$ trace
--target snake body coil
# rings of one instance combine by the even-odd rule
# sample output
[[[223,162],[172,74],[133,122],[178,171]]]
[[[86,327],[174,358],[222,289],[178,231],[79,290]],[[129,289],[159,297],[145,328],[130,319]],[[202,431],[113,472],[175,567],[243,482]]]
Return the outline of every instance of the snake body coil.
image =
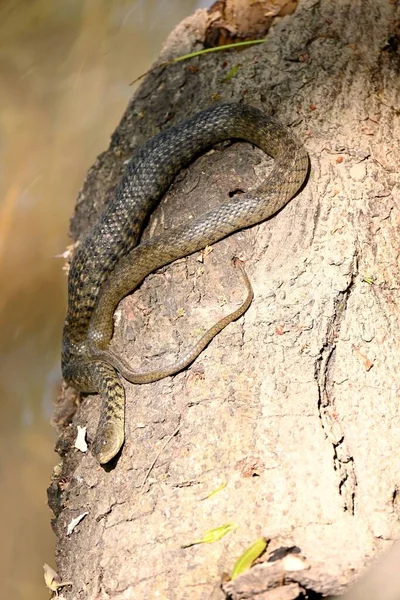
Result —
[[[152,138],[139,149],[129,162],[119,187],[95,226],[78,248],[71,264],[68,289],[68,310],[63,334],[62,366],[64,379],[79,390],[85,392],[100,392],[103,401],[101,415],[94,445],[94,452],[100,463],[106,463],[117,454],[124,441],[124,411],[125,393],[117,371],[129,380],[138,383],[154,381],[179,370],[191,362],[211,338],[229,322],[244,312],[251,301],[251,287],[247,280],[249,292],[248,297],[242,307],[218,323],[193,350],[176,365],[145,374],[136,374],[120,359],[114,356],[107,348],[113,332],[113,314],[120,300],[139,285],[148,274],[169,263],[214,243],[239,229],[261,222],[281,209],[293,196],[304,182],[308,169],[308,156],[302,145],[286,128],[253,107],[236,104],[221,104],[206,110]],[[242,139],[255,144],[275,159],[274,167],[264,183],[252,192],[236,196],[197,218],[160,236],[152,238],[137,245],[144,223],[181,168],[214,144],[230,138]]]

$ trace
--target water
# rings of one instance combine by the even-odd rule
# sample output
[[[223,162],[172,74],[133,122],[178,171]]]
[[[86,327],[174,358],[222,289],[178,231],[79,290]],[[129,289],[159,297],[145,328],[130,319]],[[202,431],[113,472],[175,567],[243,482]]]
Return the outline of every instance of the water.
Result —
[[[3,0],[0,5],[0,369],[1,418],[0,423],[0,511],[2,522],[0,553],[0,597],[12,600],[35,600],[49,597],[44,586],[42,564],[46,562],[53,566],[54,539],[50,527],[51,513],[46,504],[46,490],[52,468],[58,459],[53,450],[56,435],[49,425],[53,402],[60,384],[60,338],[66,303],[66,280],[61,255],[68,243],[68,223],[78,191],[88,167],[105,147],[134,90],[127,84],[149,68],[167,35],[182,18],[210,2],[191,0],[118,0],[104,2],[92,0]]]

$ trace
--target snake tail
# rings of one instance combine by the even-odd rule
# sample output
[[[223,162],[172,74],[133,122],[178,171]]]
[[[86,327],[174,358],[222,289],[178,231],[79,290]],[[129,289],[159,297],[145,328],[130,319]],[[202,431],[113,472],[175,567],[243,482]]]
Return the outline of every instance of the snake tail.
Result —
[[[122,384],[118,377],[115,369],[110,365],[104,362],[96,362],[93,374],[96,387],[102,398],[102,406],[99,421],[96,432],[92,450],[100,464],[106,464],[118,454],[124,442],[124,427],[115,428],[115,422],[124,424],[125,404],[125,392]]]
[[[163,366],[162,368],[145,372],[136,372],[122,359],[109,350],[100,351],[94,355],[95,359],[105,361],[116,368],[123,378],[132,383],[137,384],[142,384],[151,383],[175,374],[188,367],[200,354],[208,345],[214,337],[224,329],[227,325],[241,317],[248,309],[251,304],[254,294],[251,284],[243,265],[242,261],[235,256],[232,260],[235,267],[239,269],[247,288],[247,296],[241,305],[236,309],[222,318],[205,332],[195,345],[191,348],[179,359],[174,363]]]

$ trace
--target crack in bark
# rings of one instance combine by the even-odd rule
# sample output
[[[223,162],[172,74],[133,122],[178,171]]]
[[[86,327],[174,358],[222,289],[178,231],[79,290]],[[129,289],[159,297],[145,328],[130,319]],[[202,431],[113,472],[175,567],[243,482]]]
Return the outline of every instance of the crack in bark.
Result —
[[[140,585],[149,581],[152,581],[156,577],[166,576],[170,571],[169,569],[164,569],[164,570],[153,574],[150,576],[143,577],[138,579],[132,583],[130,583],[124,587],[113,591],[111,596],[109,595],[106,587],[104,585],[101,590],[108,594],[108,598],[112,598],[116,600],[120,597],[127,598],[126,593],[131,590],[133,591]],[[133,597],[132,595],[128,597]]]
[[[321,205],[319,197],[317,197],[317,201],[315,210],[312,217],[313,219],[313,223],[310,240],[310,246],[314,243],[317,227],[319,223],[320,218],[321,214]]]
[[[335,399],[332,390],[331,373],[334,364],[336,349],[336,345],[347,309],[349,299],[357,273],[357,251],[355,249],[348,287],[343,291],[339,292],[335,300],[333,314],[327,328],[325,340],[315,364],[315,377],[318,387],[318,410],[322,428],[327,439],[331,442],[333,450],[333,467],[339,476],[338,490],[343,502],[343,510],[354,515],[357,484],[357,480],[354,465],[354,459],[348,452],[344,434],[342,430],[335,407]]]
[[[107,516],[112,513],[113,509],[117,506],[121,506],[125,504],[127,502],[125,501],[114,501],[108,508],[108,509],[101,513],[96,517],[96,522],[101,522],[104,518],[105,520]]]

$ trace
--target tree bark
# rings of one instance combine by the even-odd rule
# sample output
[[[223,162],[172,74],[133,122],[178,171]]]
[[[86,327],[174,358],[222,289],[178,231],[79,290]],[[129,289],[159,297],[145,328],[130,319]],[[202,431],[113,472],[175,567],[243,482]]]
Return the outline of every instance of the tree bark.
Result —
[[[126,385],[126,443],[114,469],[102,469],[91,454],[74,449],[77,425],[86,426],[89,443],[93,439],[99,415],[99,397],[87,396],[57,443],[62,460],[48,489],[57,539],[56,559],[62,579],[74,582],[61,593],[65,598],[198,600],[212,598],[294,599],[311,590],[318,597],[341,593],[377,554],[388,548],[399,533],[399,383],[398,234],[400,220],[398,159],[399,119],[399,44],[400,10],[397,0],[303,0],[293,14],[276,20],[264,43],[239,52],[209,54],[149,74],[130,103],[108,149],[92,167],[78,199],[71,229],[74,240],[80,239],[97,218],[121,177],[124,163],[145,139],[217,101],[244,101],[274,115],[303,139],[311,159],[311,174],[305,189],[271,220],[219,242],[199,263],[199,253],[177,262],[148,277],[141,288],[122,302],[113,342],[114,349],[143,371],[172,359],[244,297],[245,289],[228,262],[234,254],[244,258],[256,295],[245,317],[225,328],[187,371],[149,386]],[[233,192],[259,185],[272,161],[248,144],[238,142],[220,145],[181,172],[150,220],[144,236],[155,235],[200,214]],[[159,61],[201,48],[210,24],[204,9],[183,22],[170,36]],[[252,581],[247,586],[243,576],[221,588],[221,577],[249,545],[262,535],[273,538],[261,563],[247,572]],[[298,573],[269,574],[269,558],[277,558],[281,548],[299,549],[309,568]],[[202,537],[205,531],[233,521],[238,527],[215,543],[181,547]],[[69,536],[66,528],[73,518],[88,513]],[[237,65],[236,77],[224,78]],[[222,483],[225,489],[207,498]]]

